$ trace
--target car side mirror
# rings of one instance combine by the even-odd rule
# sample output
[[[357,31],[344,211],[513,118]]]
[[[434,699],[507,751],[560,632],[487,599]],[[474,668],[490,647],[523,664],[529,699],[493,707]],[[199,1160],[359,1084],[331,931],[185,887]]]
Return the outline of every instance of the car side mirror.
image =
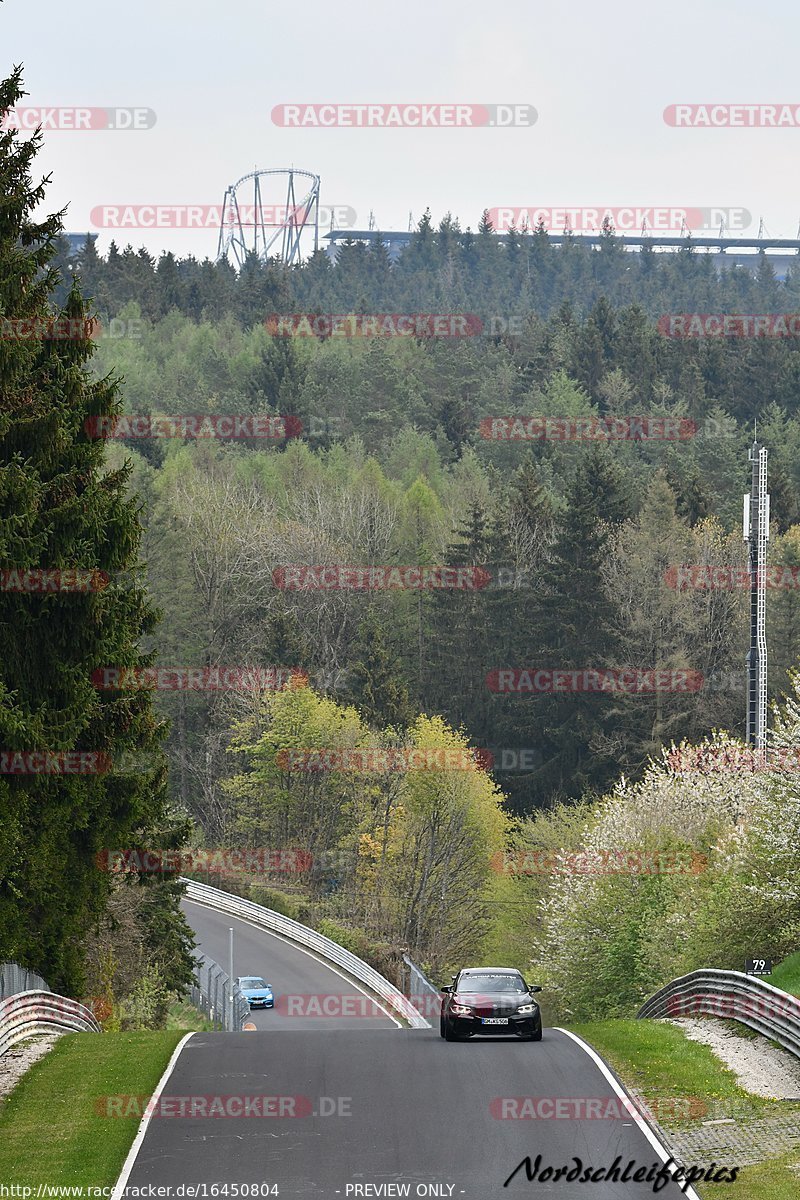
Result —
[[[452,993],[453,989],[452,985],[445,985],[440,988],[441,993]]]
[[[532,993],[537,993],[542,991],[543,990],[541,986],[537,985],[530,987],[529,991]]]

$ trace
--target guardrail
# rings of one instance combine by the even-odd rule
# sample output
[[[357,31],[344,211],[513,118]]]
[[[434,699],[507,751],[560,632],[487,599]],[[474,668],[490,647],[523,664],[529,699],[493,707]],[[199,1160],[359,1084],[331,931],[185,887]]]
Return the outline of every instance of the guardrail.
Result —
[[[211,886],[184,878],[180,881],[186,885],[186,898],[231,915],[243,918],[300,945],[313,950],[323,958],[339,966],[357,981],[363,983],[393,1011],[404,1018],[414,1028],[430,1028],[429,1023],[400,991],[383,976],[363,960],[320,933],[279,913]]]
[[[778,1043],[785,1049],[800,1057],[800,999],[761,980],[739,972],[708,969],[696,971],[674,980],[648,999],[637,1014],[638,1018],[688,1017],[705,1015],[735,1020]]]
[[[240,1031],[250,1012],[250,1006],[236,983],[233,984],[233,1004],[230,1003],[230,978],[220,965],[203,953],[197,952],[193,956],[197,964],[194,978],[188,993],[191,1002],[205,1014],[211,1021],[219,1023],[227,1030],[232,1026],[233,1031]]]
[[[51,1032],[100,1032],[100,1027],[90,1010],[74,1000],[41,990],[32,990],[14,994],[0,1003],[0,1057],[15,1043],[35,1034]]]
[[[442,1000],[442,995],[440,991],[428,978],[424,972],[409,955],[404,953],[403,960],[408,970],[408,995],[412,1002],[421,1012],[438,1020],[441,1012]]]

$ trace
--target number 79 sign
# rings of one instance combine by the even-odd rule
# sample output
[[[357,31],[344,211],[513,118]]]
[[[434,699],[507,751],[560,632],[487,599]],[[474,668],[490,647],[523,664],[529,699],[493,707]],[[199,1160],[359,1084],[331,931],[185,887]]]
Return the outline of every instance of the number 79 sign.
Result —
[[[769,976],[772,972],[772,960],[763,958],[746,959],[745,971],[747,975],[756,976]]]

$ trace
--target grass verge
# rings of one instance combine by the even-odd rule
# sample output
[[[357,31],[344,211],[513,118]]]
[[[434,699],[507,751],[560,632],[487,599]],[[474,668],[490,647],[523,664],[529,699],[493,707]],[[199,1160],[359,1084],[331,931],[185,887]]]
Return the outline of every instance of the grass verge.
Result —
[[[661,1124],[674,1127],[688,1123],[670,1115],[665,1099],[687,1102],[675,1105],[676,1115],[686,1110],[695,1114],[694,1120],[722,1117],[728,1112],[752,1111],[753,1117],[779,1111],[780,1102],[756,1098],[738,1086],[734,1072],[725,1067],[708,1046],[688,1039],[678,1027],[656,1021],[640,1020],[608,1020],[572,1026],[572,1030],[591,1044],[614,1068],[626,1084],[643,1095]]]
[[[707,1046],[687,1038],[679,1028],[662,1022],[642,1020],[609,1020],[570,1026],[571,1030],[588,1042],[615,1070],[625,1085],[643,1096],[654,1116],[667,1133],[696,1128],[699,1121],[725,1119],[748,1120],[794,1114],[800,1125],[800,1107],[797,1103],[759,1098],[739,1087],[734,1072],[727,1068]],[[715,1200],[784,1200],[800,1193],[800,1176],[791,1168],[800,1162],[800,1149],[787,1155],[766,1160],[758,1165],[741,1169],[736,1183],[695,1185],[699,1196]]]
[[[736,1181],[732,1184],[709,1185],[707,1189],[714,1200],[751,1200],[787,1200],[798,1195],[800,1188],[800,1151],[796,1151],[777,1159],[774,1159],[758,1165],[742,1168]]]
[[[166,1028],[172,1030],[207,1032],[219,1029],[219,1025],[214,1025],[204,1014],[188,1001],[181,999],[174,1002],[170,1007],[167,1017]]]
[[[785,959],[773,969],[772,974],[765,978],[765,982],[793,995],[800,996],[800,951]]]
[[[97,1113],[96,1104],[103,1096],[123,1094],[150,1097],[184,1031],[171,1031],[92,1034],[86,1033],[67,1034],[59,1038],[52,1050],[29,1070],[0,1108],[0,1179],[5,1184],[35,1186],[40,1183],[57,1185],[114,1186],[139,1124],[140,1117],[105,1117]]]

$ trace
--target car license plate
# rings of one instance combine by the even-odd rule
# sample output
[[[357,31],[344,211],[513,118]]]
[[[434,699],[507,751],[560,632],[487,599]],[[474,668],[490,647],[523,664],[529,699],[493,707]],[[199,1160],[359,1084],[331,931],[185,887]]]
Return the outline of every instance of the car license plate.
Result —
[[[508,1025],[509,1020],[506,1016],[502,1018],[482,1018],[481,1020],[483,1025]]]

